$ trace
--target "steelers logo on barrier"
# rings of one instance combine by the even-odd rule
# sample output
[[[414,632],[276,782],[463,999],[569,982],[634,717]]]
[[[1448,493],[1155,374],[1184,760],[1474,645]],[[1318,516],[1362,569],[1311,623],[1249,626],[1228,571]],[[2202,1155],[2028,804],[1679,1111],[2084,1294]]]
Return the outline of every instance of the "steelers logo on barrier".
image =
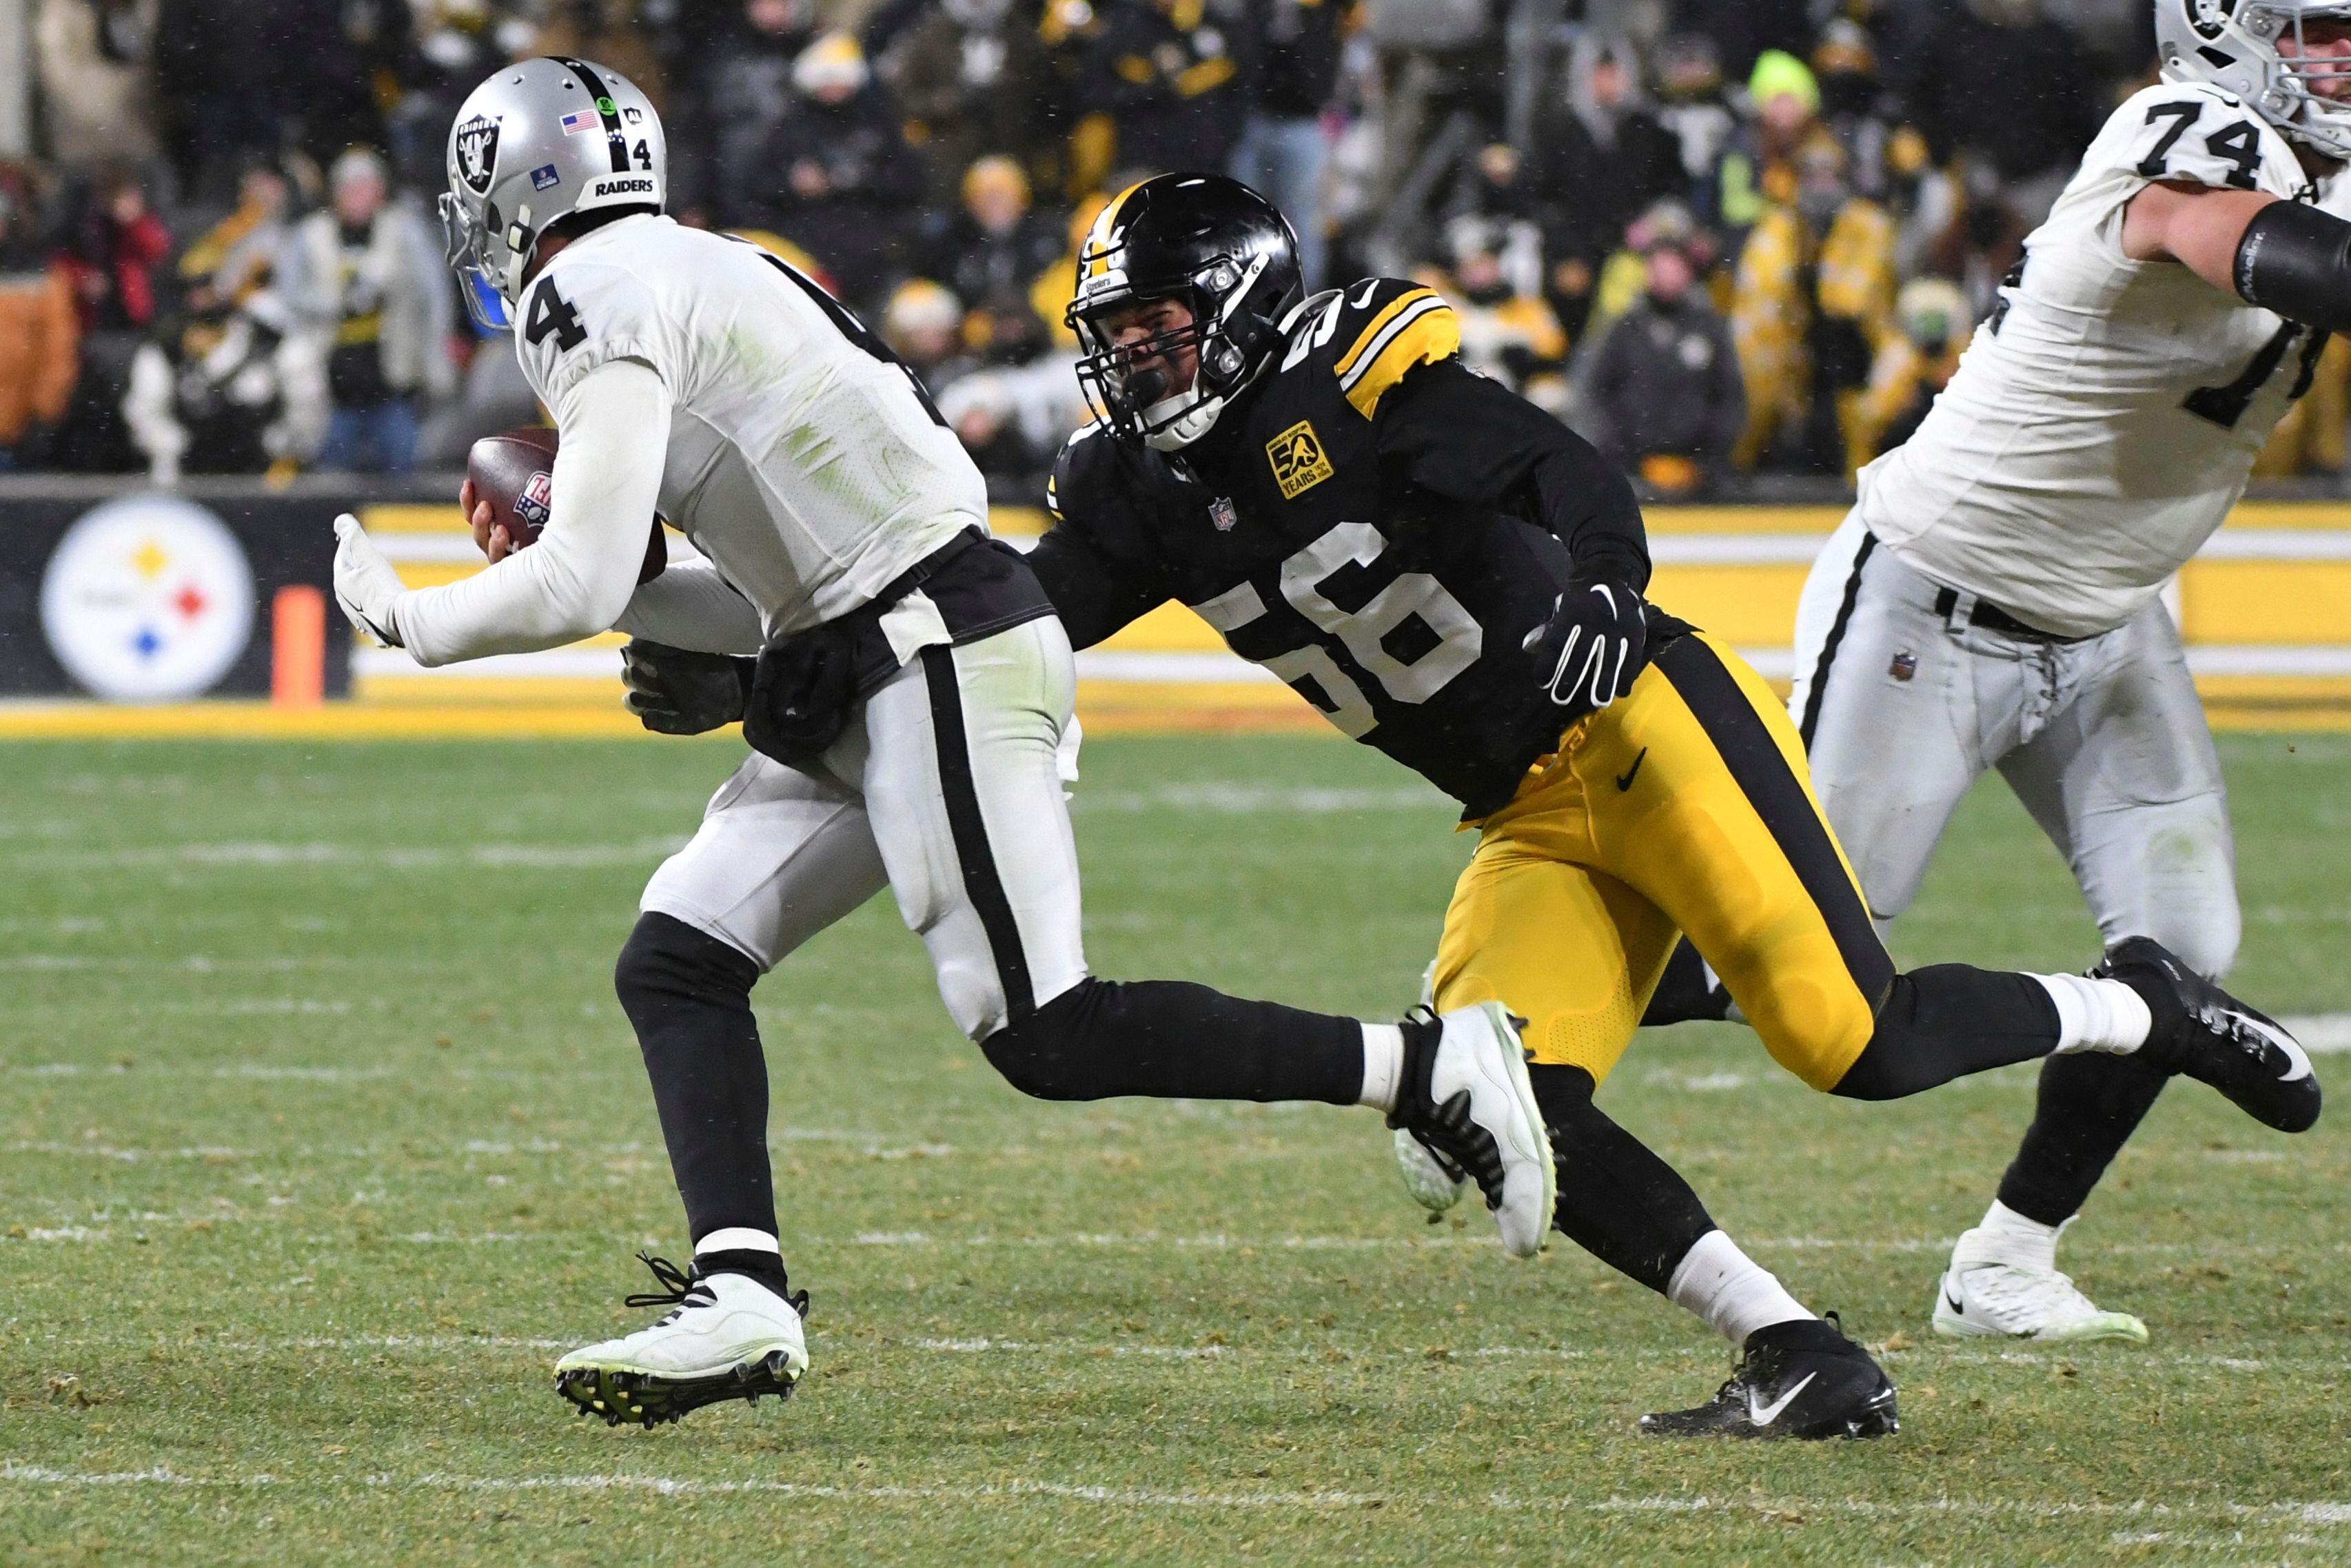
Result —
[[[97,696],[120,703],[165,702],[201,695],[225,677],[248,644],[253,626],[256,588],[247,559],[234,535],[212,511],[182,498],[144,495],[109,502],[84,515],[67,531],[48,563],[42,586],[41,616],[48,645],[68,675]]]

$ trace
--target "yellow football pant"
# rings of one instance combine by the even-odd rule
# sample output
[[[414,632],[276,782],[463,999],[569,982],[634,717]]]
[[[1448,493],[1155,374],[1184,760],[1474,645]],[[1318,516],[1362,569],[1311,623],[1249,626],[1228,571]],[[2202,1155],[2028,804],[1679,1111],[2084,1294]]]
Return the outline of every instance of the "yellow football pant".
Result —
[[[1559,753],[1532,768],[1511,802],[1482,821],[1480,841],[1449,905],[1434,976],[1439,1011],[1497,998],[1530,1020],[1524,1040],[1539,1062],[1575,1065],[1604,1082],[1632,1037],[1677,936],[1686,933],[1780,1063],[1817,1090],[1833,1089],[1866,1046],[1896,970],[1876,935],[1856,881],[1812,792],[1800,737],[1769,686],[1727,646],[1700,632],[1668,643],[1624,697],[1568,730]]]

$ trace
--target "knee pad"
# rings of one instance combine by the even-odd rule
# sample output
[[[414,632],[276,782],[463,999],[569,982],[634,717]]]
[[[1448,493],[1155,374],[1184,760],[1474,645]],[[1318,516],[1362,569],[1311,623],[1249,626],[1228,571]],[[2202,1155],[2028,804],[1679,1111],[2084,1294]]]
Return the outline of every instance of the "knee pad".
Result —
[[[740,998],[747,1005],[748,994],[759,977],[758,965],[737,949],[665,914],[643,914],[619,955],[614,974],[615,991],[625,1010],[633,1019],[644,1007],[657,1006],[664,998]]]
[[[1103,1098],[1108,1092],[1101,1068],[1084,1048],[1089,1032],[1088,1022],[1104,992],[1104,983],[1090,977],[1032,1010],[1026,1018],[990,1033],[978,1043],[987,1061],[1013,1088],[1031,1097],[1050,1101],[1080,1101]]]

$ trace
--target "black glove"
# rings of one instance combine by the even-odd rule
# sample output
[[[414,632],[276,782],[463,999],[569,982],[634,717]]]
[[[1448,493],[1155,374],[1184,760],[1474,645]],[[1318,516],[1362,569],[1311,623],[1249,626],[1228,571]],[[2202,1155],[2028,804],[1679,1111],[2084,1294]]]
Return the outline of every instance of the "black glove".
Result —
[[[755,661],[685,650],[637,638],[622,650],[625,707],[639,716],[646,728],[658,733],[684,736],[702,734],[743,718]]]
[[[1521,645],[1532,655],[1537,681],[1569,724],[1627,694],[1646,661],[1646,604],[1638,593],[1623,582],[1572,581],[1556,601],[1549,622],[1529,633]]]

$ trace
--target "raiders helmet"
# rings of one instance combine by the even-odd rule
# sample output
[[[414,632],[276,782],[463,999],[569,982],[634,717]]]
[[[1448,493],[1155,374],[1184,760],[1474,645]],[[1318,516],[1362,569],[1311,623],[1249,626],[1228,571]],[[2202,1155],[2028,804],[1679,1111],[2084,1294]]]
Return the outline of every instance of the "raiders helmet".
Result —
[[[2314,81],[2351,74],[2351,62],[2341,58],[2302,58],[2302,30],[2308,20],[2325,19],[2351,23],[2351,4],[2344,0],[2155,0],[2155,26],[2161,71],[2167,80],[2208,82],[2242,99],[2286,136],[2334,159],[2351,159],[2351,103],[2328,99],[2313,90]],[[2282,55],[2278,44],[2291,37],[2294,54]]]
[[[1079,249],[1075,294],[1065,320],[1080,340],[1079,379],[1113,433],[1165,450],[1178,450],[1205,435],[1230,399],[1255,380],[1281,345],[1283,328],[1303,297],[1295,235],[1277,208],[1248,185],[1217,174],[1168,174],[1151,178],[1120,194],[1097,218]],[[1123,305],[1165,298],[1179,299],[1190,308],[1193,322],[1136,342],[1119,345],[1104,323],[1107,313]],[[1175,392],[1155,365],[1134,373],[1134,364],[1186,350],[1196,350],[1198,367],[1192,387]]]
[[[470,313],[487,330],[510,330],[524,276],[540,235],[556,221],[583,212],[614,210],[662,211],[667,192],[664,131],[649,99],[633,83],[607,68],[568,57],[538,57],[507,67],[475,89],[457,112],[446,150],[448,190],[439,200],[449,265],[458,273]]]

